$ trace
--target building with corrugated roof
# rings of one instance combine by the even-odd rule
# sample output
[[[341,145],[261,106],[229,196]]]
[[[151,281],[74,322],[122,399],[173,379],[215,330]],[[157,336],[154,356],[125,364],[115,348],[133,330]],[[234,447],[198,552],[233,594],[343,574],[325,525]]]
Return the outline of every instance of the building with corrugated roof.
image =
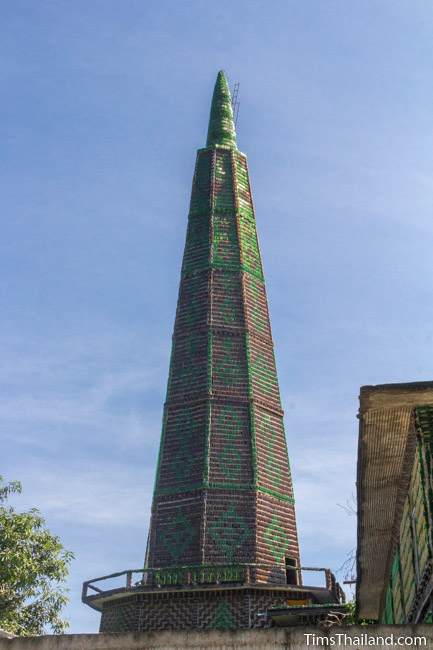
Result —
[[[433,516],[433,381],[363,386],[360,392],[358,469],[357,474],[358,523],[357,572],[357,608],[359,617],[390,624],[432,622],[433,604]]]

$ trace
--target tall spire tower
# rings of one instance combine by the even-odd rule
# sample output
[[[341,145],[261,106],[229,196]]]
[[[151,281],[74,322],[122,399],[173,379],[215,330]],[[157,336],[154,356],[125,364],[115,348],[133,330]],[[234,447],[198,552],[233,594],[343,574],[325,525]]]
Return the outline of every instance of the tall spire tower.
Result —
[[[198,151],[195,169],[173,340],[173,344],[153,505],[147,562],[150,567],[220,563],[254,563],[272,566],[276,581],[285,580],[286,557],[291,566],[298,565],[299,556],[292,487],[262,267],[246,157],[237,148],[230,93],[224,73],[220,70],[216,81],[211,108],[206,148]],[[270,578],[267,570],[258,572],[257,580]]]
[[[212,100],[206,147],[197,151],[177,308],[145,567],[141,580],[134,585],[128,572],[126,590],[89,598],[85,601],[102,610],[101,630],[248,627],[260,625],[258,614],[269,606],[284,603],[290,598],[299,603],[307,596],[300,580],[298,544],[293,494],[261,258],[259,248],[246,156],[238,150],[229,88],[222,70],[217,77]]]

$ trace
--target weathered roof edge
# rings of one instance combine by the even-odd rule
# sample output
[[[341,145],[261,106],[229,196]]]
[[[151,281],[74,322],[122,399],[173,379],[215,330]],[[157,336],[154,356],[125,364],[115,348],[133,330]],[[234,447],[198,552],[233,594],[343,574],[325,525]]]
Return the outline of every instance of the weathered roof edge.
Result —
[[[433,388],[433,381],[429,380],[429,381],[404,382],[400,383],[388,383],[372,385],[364,385],[360,387],[360,394],[367,392],[373,391],[390,390],[397,391],[402,390],[418,390],[421,388]]]

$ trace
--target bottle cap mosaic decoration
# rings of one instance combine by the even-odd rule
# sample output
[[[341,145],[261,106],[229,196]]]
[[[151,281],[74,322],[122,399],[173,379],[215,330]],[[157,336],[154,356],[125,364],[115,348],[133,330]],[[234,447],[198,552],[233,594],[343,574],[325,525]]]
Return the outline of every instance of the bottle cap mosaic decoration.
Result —
[[[246,157],[238,149],[229,87],[224,72],[219,71],[213,94],[206,147],[197,153],[173,340],[173,345],[152,513],[147,562],[151,568],[184,564],[249,562],[281,566],[281,582],[285,580],[285,557],[299,558],[291,481],[264,280]]]
[[[219,71],[214,89],[206,146],[197,152],[178,298],[146,557],[139,582],[132,582],[133,570],[126,571],[127,588],[102,592],[96,581],[85,583],[83,601],[102,610],[101,631],[150,630],[197,628],[229,629],[262,626],[261,612],[268,607],[284,605],[289,597],[308,601],[309,592],[302,586],[293,493],[260,250],[246,156],[238,150],[229,87],[224,73]],[[95,588],[96,595],[88,596],[88,589]]]

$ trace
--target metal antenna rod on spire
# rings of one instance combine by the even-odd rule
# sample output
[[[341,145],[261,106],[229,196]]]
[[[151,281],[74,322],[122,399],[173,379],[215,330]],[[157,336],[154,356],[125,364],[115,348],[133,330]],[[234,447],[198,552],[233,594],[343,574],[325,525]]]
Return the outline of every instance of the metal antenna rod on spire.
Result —
[[[237,122],[238,118],[239,110],[240,103],[238,99],[239,92],[240,82],[236,82],[234,85],[232,97],[232,104],[233,114],[235,126],[237,126]]]

